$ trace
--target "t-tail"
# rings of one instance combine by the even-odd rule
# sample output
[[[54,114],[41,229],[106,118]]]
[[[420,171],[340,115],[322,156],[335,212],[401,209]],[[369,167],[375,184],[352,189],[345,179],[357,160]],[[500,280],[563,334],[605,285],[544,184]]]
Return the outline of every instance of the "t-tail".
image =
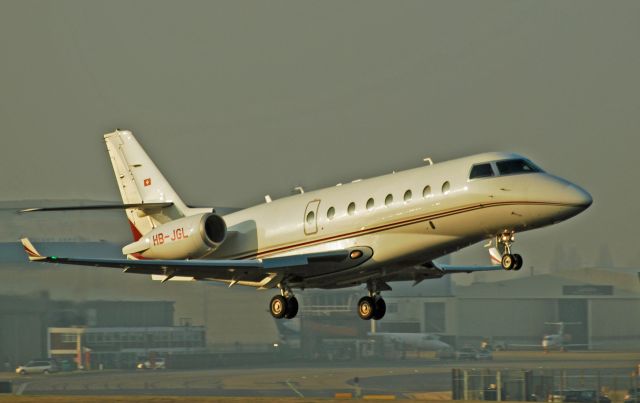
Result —
[[[135,242],[156,227],[170,221],[202,212],[211,212],[212,209],[188,208],[135,138],[130,130],[118,130],[104,135],[105,141],[121,196],[124,205],[133,206],[125,210]]]

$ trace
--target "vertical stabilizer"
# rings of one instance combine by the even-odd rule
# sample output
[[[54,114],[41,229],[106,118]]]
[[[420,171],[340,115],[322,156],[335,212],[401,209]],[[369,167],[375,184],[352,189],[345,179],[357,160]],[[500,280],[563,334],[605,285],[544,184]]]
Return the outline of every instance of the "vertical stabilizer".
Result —
[[[114,171],[119,190],[124,204],[154,203],[173,202],[172,206],[155,210],[133,208],[125,210],[135,241],[160,224],[189,215],[189,209],[180,198],[137,141],[131,131],[118,129],[114,132],[105,134],[104,138]]]

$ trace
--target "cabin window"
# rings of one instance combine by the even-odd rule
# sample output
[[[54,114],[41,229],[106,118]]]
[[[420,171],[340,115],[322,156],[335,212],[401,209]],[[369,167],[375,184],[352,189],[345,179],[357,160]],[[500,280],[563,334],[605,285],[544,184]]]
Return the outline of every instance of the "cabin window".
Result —
[[[335,209],[334,207],[330,207],[327,211],[327,217],[330,221],[331,220],[334,218],[335,214]]]
[[[473,166],[470,173],[469,179],[474,179],[490,177],[494,176],[494,172],[492,167],[490,163],[485,163],[483,164],[478,164]]]
[[[443,183],[442,188],[442,192],[443,194],[447,194],[450,190],[450,183],[451,182],[447,181]]]
[[[412,193],[411,190],[406,190],[403,198],[405,203],[410,201],[412,197]]]
[[[386,206],[390,206],[392,204],[393,200],[393,196],[392,194],[388,194],[385,199],[385,204]]]
[[[367,210],[371,211],[373,208],[375,203],[373,198],[369,198],[366,203],[366,206]]]
[[[353,215],[355,213],[356,207],[355,203],[353,202],[351,202],[348,206],[348,207],[347,211],[349,215]]]
[[[423,198],[429,197],[431,194],[431,186],[428,185],[424,187],[423,192]]]
[[[313,225],[315,221],[315,214],[313,211],[309,211],[306,217],[306,221],[308,225]]]
[[[542,172],[542,170],[531,162],[524,159],[514,159],[512,160],[505,160],[496,162],[497,167],[500,175],[508,175],[525,173]]]

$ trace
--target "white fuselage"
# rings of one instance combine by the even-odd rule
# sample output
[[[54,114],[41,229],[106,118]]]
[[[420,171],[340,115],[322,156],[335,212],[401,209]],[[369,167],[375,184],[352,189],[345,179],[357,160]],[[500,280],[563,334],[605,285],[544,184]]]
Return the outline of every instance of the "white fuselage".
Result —
[[[436,351],[451,348],[450,345],[439,340],[438,336],[432,334],[418,333],[389,333],[385,332],[383,333],[376,333],[372,336],[380,337],[387,341],[397,344],[405,348],[410,348],[427,351]]]
[[[563,344],[563,336],[560,334],[555,334],[551,335],[547,335],[543,337],[542,342],[542,346],[545,350],[556,347],[557,348],[561,348]]]
[[[397,267],[423,263],[505,231],[522,231],[553,224],[578,214],[592,202],[588,193],[567,181],[543,172],[509,175],[489,178],[469,179],[470,170],[473,164],[521,157],[515,154],[501,153],[486,153],[309,192],[272,201],[223,216],[231,235],[220,248],[207,258],[239,259],[271,257],[343,249],[355,246],[366,246],[374,249],[373,257],[353,273],[351,280],[363,281],[377,269],[392,270]]]

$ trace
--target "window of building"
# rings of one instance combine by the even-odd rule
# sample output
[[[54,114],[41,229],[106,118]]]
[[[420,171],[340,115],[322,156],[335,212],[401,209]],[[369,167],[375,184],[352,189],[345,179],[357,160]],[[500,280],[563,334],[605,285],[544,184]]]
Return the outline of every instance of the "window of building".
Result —
[[[386,206],[390,206],[392,204],[393,200],[393,196],[392,194],[388,194],[385,199],[385,204]]]
[[[403,197],[404,201],[405,202],[409,202],[411,199],[412,198],[412,194],[411,190],[406,190]]]
[[[351,202],[348,206],[348,207],[347,211],[349,215],[353,215],[355,213],[356,207],[355,203],[353,202]]]
[[[334,207],[330,207],[327,211],[327,217],[330,221],[331,220],[334,218],[335,214],[335,209]]]
[[[424,187],[423,192],[423,198],[429,197],[431,194],[431,186],[428,185]]]
[[[61,341],[64,343],[76,343],[77,341],[77,334],[69,333],[63,333],[61,336]]]
[[[442,193],[445,194],[449,192],[450,190],[450,183],[449,181],[445,181],[442,186]]]
[[[494,176],[494,172],[492,167],[490,163],[485,163],[483,164],[478,164],[473,166],[470,173],[469,179],[474,179],[492,177]]]
[[[374,200],[373,198],[369,198],[366,203],[366,206],[367,210],[371,211],[373,209],[374,205]]]

